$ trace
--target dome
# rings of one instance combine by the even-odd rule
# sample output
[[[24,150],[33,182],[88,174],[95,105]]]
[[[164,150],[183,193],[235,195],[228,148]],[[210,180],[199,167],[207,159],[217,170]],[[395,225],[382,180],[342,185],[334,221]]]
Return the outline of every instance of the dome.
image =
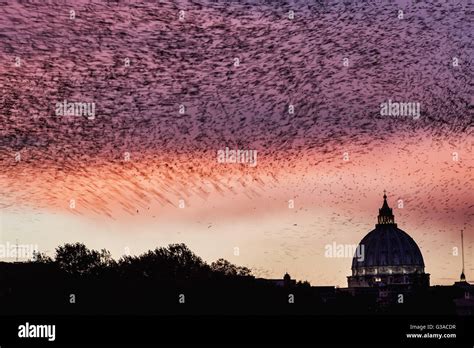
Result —
[[[399,274],[420,273],[424,273],[424,263],[422,255],[418,246],[414,240],[405,232],[398,228],[394,220],[392,209],[387,205],[387,197],[384,193],[384,202],[382,207],[379,211],[378,222],[375,229],[368,233],[361,241],[352,262],[352,275],[382,274]]]
[[[356,256],[353,258],[352,269],[389,266],[418,266],[424,269],[424,263],[422,255],[416,243],[407,233],[400,229],[394,224],[378,224],[376,228],[365,236],[359,244],[363,249],[363,259]]]

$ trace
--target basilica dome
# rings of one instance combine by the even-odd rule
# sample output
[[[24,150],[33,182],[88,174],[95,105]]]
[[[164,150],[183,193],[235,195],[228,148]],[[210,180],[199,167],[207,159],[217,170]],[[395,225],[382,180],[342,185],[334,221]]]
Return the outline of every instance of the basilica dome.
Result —
[[[372,286],[378,282],[389,283],[405,283],[410,282],[414,278],[409,275],[423,275],[425,266],[421,252],[416,242],[405,232],[397,227],[392,210],[388,205],[387,201],[387,197],[384,193],[384,201],[382,206],[379,210],[378,221],[374,229],[365,236],[359,244],[358,251],[354,256],[352,263],[352,276],[348,277],[349,287]]]
[[[376,228],[365,236],[359,244],[364,247],[364,256],[363,260],[357,257],[353,257],[352,269],[360,270],[365,268],[376,267],[396,266],[399,267],[423,269],[424,267],[423,257],[416,243],[407,233],[400,229],[394,224],[378,224]]]

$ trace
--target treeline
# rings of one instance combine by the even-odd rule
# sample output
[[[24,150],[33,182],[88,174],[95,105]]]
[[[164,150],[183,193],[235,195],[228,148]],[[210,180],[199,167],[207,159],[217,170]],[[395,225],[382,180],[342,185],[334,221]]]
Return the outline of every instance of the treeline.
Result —
[[[114,276],[129,279],[147,278],[165,282],[172,281],[184,281],[241,278],[254,278],[249,268],[237,266],[222,258],[209,265],[193,252],[184,244],[171,244],[167,247],[160,247],[146,252],[138,256],[124,256],[115,261],[108,250],[104,249],[99,251],[87,248],[83,243],[74,243],[57,247],[55,251],[55,257],[51,258],[37,251],[33,256],[34,263],[55,265],[59,269],[71,276],[88,278],[99,277],[110,277]]]
[[[288,293],[297,296],[299,303],[291,307],[303,306],[303,292],[309,297],[310,284],[306,282],[292,283],[291,289],[279,286],[274,283],[256,278],[249,268],[235,265],[223,258],[209,264],[190,250],[185,244],[172,244],[166,247],[160,247],[137,256],[123,256],[116,261],[107,250],[93,250],[80,243],[57,246],[54,257],[50,257],[42,253],[35,253],[33,261],[21,263],[0,263],[0,312],[16,314],[23,313],[58,314],[154,314],[257,313],[282,312],[280,307],[288,304]]]

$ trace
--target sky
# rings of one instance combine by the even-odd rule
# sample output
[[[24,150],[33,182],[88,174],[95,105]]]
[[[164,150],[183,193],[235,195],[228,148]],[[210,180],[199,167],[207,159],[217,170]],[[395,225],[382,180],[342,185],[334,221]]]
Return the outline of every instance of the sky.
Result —
[[[0,81],[1,93],[0,162],[0,242],[33,244],[51,256],[59,244],[79,241],[94,249],[108,248],[116,258],[127,253],[136,254],[172,243],[185,243],[208,263],[221,257],[252,269],[257,276],[279,278],[287,271],[292,277],[312,284],[346,286],[353,255],[333,259],[324,255],[327,244],[355,245],[374,227],[385,189],[399,228],[410,234],[420,247],[432,284],[452,284],[461,273],[460,246],[460,230],[464,230],[467,279],[474,273],[472,232],[474,207],[472,141],[472,25],[468,20],[469,4],[459,1],[413,3],[409,1],[362,3],[350,2],[249,2],[163,1],[155,4],[66,2],[60,5],[10,3],[0,9]],[[256,151],[257,163],[219,163],[217,152],[225,148]],[[420,105],[420,117],[382,115],[381,104],[390,101]],[[57,103],[69,102],[94,103],[94,115],[57,115]]]

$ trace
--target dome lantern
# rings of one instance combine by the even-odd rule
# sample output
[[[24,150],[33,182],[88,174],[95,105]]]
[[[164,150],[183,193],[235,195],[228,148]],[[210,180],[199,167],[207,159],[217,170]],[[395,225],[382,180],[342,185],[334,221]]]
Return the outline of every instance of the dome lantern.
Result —
[[[392,224],[396,226],[392,209],[388,206],[386,192],[384,189],[384,197],[383,195],[384,201],[382,206],[383,207],[379,209],[378,222],[379,225],[386,224]]]

